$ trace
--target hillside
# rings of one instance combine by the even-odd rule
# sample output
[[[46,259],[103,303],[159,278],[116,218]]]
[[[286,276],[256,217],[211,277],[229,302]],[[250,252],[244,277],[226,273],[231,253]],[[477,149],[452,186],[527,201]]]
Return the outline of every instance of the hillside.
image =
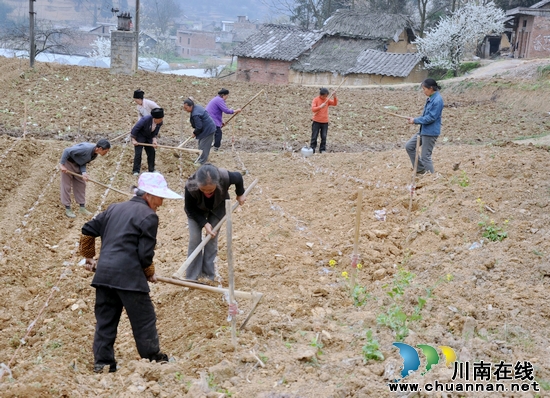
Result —
[[[530,362],[542,396],[549,396],[550,379],[548,286],[550,273],[550,181],[550,159],[547,147],[512,142],[549,133],[549,81],[506,76],[464,80],[443,84],[443,133],[433,153],[437,174],[418,177],[409,217],[411,168],[402,144],[416,131],[401,119],[384,113],[384,106],[396,106],[400,115],[419,115],[426,101],[418,87],[341,88],[338,107],[330,109],[329,153],[302,158],[299,149],[309,140],[311,99],[318,93],[317,87],[269,86],[140,72],[134,76],[118,76],[101,69],[40,64],[33,71],[20,61],[0,58],[2,93],[0,102],[0,281],[3,287],[0,293],[0,362],[9,366],[0,383],[2,397],[258,397],[265,398],[392,397],[387,385],[399,377],[404,362],[393,342],[452,347],[460,361],[511,364]],[[173,360],[163,365],[139,361],[128,319],[123,314],[115,347],[120,370],[111,374],[94,374],[91,347],[95,324],[92,276],[79,265],[77,246],[84,217],[68,220],[59,201],[59,174],[56,168],[63,148],[77,142],[115,137],[129,130],[137,118],[131,96],[138,86],[167,112],[159,143],[176,146],[192,132],[180,102],[190,95],[204,105],[222,86],[230,89],[229,107],[240,107],[261,90],[265,91],[224,129],[223,152],[211,154],[211,161],[222,168],[246,171],[245,184],[258,180],[245,205],[234,213],[232,242],[237,290],[263,292],[263,298],[233,347],[223,296],[161,283],[151,284],[162,348]],[[167,200],[158,212],[160,224],[155,260],[158,273],[169,278],[185,260],[188,234],[182,202]],[[131,174],[132,147],[120,139],[108,155],[89,165],[91,177],[125,191],[137,180]],[[187,177],[195,170],[192,157],[158,149],[157,165],[175,191],[182,192]],[[351,272],[359,187],[363,192],[357,250],[362,260],[354,296],[342,272]],[[87,193],[89,210],[100,211],[126,197],[89,183]],[[419,371],[404,380],[417,383],[451,382],[454,367],[446,368],[440,349],[441,362],[424,375]],[[228,287],[226,237],[222,229],[218,266],[221,286]],[[363,349],[377,339],[384,360],[364,360]],[[483,237],[480,222],[508,236],[495,242]],[[459,396],[536,396],[531,387],[528,393],[463,393]],[[250,300],[239,300],[238,326],[251,309]],[[385,209],[386,221],[378,221],[374,211]],[[529,382],[517,378],[503,384]],[[421,354],[422,368],[425,372],[426,358]],[[482,247],[471,247],[483,238]]]

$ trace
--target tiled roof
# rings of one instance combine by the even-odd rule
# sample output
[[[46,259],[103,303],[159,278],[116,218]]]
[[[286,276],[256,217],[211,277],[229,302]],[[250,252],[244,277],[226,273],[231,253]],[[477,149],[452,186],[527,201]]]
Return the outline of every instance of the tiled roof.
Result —
[[[312,50],[305,53],[299,57],[296,61],[291,64],[291,69],[301,72],[313,73],[320,72],[334,72],[342,74],[346,73],[349,69],[356,66],[358,57],[365,49],[383,49],[384,41],[347,38],[329,36],[325,36]]]
[[[339,9],[331,17],[326,20],[322,29],[325,32],[330,35],[371,39],[394,39],[406,29],[413,29],[413,24],[408,16],[399,14],[385,14],[369,13],[362,11]]]
[[[232,54],[237,56],[251,58],[269,59],[285,61],[291,61],[295,59],[304,52],[308,50],[322,37],[324,33],[317,31],[312,31],[289,25],[282,25],[266,24],[261,27],[258,32],[252,35],[234,49]]]
[[[358,56],[356,65],[348,70],[346,74],[354,73],[363,74],[373,74],[389,76],[402,77],[408,76],[413,69],[421,60],[418,54],[414,53],[391,53],[367,49]]]

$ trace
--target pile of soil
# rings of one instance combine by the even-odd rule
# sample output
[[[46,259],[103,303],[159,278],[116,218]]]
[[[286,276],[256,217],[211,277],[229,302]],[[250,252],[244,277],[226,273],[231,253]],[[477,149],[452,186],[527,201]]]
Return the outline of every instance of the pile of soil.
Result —
[[[4,91],[0,101],[0,279],[3,288],[0,294],[0,362],[9,366],[1,378],[0,392],[3,397],[51,396],[56,397],[116,396],[121,397],[389,397],[388,383],[400,378],[403,361],[393,343],[400,340],[410,345],[449,346],[463,362],[512,363],[530,361],[541,389],[550,383],[549,307],[544,304],[550,276],[549,155],[546,146],[520,145],[511,140],[548,134],[550,87],[547,82],[492,78],[488,80],[470,79],[444,84],[443,132],[434,151],[436,174],[418,177],[409,215],[411,166],[402,145],[416,130],[403,119],[384,113],[384,106],[398,107],[398,114],[418,116],[426,101],[418,87],[341,88],[338,106],[330,109],[329,152],[304,159],[299,150],[309,140],[311,100],[319,89],[296,86],[269,86],[140,72],[133,76],[112,75],[101,69],[38,64],[32,71],[19,61],[0,58]],[[232,244],[236,290],[262,292],[263,298],[233,347],[227,305],[223,296],[161,283],[151,285],[162,349],[172,358],[168,365],[139,360],[128,319],[123,315],[115,348],[120,370],[109,374],[94,374],[91,347],[95,326],[92,275],[79,265],[78,243],[84,216],[68,220],[59,201],[59,173],[56,168],[63,148],[80,141],[114,137],[128,131],[138,118],[131,96],[137,87],[166,109],[160,144],[175,145],[187,138],[192,131],[180,103],[190,95],[204,105],[222,86],[230,90],[229,107],[239,108],[262,89],[263,93],[225,128],[222,151],[211,154],[211,161],[222,168],[245,171],[245,185],[259,179],[244,205],[233,214]],[[167,201],[158,211],[160,223],[155,260],[158,275],[170,277],[187,258],[188,229],[182,201]],[[90,177],[127,192],[137,178],[131,175],[132,147],[123,140],[115,141],[109,154],[89,164]],[[193,156],[162,149],[157,151],[157,165],[174,191],[183,192],[185,181],[194,171]],[[88,183],[87,207],[98,212],[127,197]],[[454,370],[442,361],[423,376],[426,358],[421,355],[422,367],[403,381],[450,382]],[[361,265],[355,278],[355,292],[350,294],[359,190],[363,189],[357,249]],[[226,236],[222,228],[217,266],[221,286],[228,287]],[[239,326],[251,309],[251,300],[240,299]],[[368,359],[363,353],[376,351],[375,339],[384,360]],[[481,235],[485,230],[491,238],[505,232],[505,239],[493,241]],[[498,396],[519,396],[511,391]]]

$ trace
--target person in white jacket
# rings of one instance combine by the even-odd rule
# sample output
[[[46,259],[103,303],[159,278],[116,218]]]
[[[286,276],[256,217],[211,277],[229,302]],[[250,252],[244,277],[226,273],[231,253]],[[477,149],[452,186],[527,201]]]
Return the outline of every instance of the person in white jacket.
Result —
[[[153,101],[148,99],[144,99],[144,92],[139,89],[134,91],[133,97],[134,101],[137,105],[137,110],[139,114],[138,120],[143,117],[151,114],[151,110],[157,108],[161,107]]]

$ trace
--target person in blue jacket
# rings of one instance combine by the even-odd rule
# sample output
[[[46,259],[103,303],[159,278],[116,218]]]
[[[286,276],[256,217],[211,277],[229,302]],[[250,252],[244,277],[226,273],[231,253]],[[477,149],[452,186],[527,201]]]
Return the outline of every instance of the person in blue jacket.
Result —
[[[193,135],[198,141],[198,149],[202,151],[200,157],[194,162],[203,165],[207,162],[212,144],[214,139],[214,135],[216,131],[216,125],[207,111],[202,106],[195,104],[192,99],[188,98],[183,103],[183,109],[190,114],[190,123],[194,130]]]
[[[408,118],[408,124],[420,124],[420,130],[411,137],[405,146],[407,152],[414,168],[416,152],[416,141],[418,136],[420,136],[421,153],[418,161],[417,174],[434,173],[432,154],[436,142],[441,132],[442,111],[444,106],[443,100],[439,92],[440,88],[434,79],[428,78],[422,82],[421,86],[424,93],[428,98],[426,102],[422,116],[414,118],[412,117]]]

